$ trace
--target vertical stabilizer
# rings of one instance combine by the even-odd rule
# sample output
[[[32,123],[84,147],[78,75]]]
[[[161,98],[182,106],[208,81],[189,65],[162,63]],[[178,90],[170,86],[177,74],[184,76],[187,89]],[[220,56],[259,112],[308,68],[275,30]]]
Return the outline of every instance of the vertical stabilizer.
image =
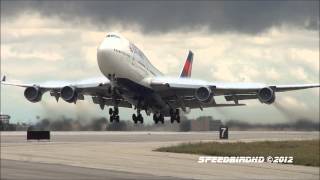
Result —
[[[191,77],[192,66],[193,58],[193,52],[191,51],[190,50],[186,60],[181,73],[180,78],[187,78]]]

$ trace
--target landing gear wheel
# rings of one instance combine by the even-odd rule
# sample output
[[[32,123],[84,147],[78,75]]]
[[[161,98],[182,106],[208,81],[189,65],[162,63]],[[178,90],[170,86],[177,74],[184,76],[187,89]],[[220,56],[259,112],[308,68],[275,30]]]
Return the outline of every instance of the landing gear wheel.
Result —
[[[119,123],[119,119],[120,121],[119,116],[119,115],[115,115],[115,122]]]
[[[177,116],[176,121],[177,119],[177,123],[180,123],[180,116]]]
[[[136,114],[133,114],[132,117],[133,122],[134,120],[134,124],[137,124],[137,118]]]
[[[159,119],[160,120],[163,125],[164,123],[164,117],[161,113]]]
[[[171,124],[174,123],[174,119],[175,120],[172,115],[170,119]]]
[[[154,113],[153,118],[153,119],[156,125],[158,122],[162,122],[160,123],[164,124],[164,118],[163,114],[159,113]]]
[[[170,109],[170,120],[171,124],[175,122],[174,121],[176,120],[176,112],[172,109]]]
[[[154,113],[153,116],[153,120],[155,124],[158,124],[159,118],[160,117],[156,115],[158,114]]]
[[[109,109],[110,120],[111,124],[113,121],[118,122],[120,121],[120,118],[118,114],[119,112],[118,107],[114,107],[114,109],[110,108]]]
[[[113,113],[113,109],[111,108],[109,108],[109,115],[112,115]]]
[[[180,110],[178,109],[176,109],[176,117],[177,123],[180,123]]]
[[[120,114],[119,113],[118,107],[115,107],[114,110],[113,114],[114,113],[116,115]]]
[[[177,122],[178,123],[180,123],[180,116],[179,109],[176,109],[175,111],[171,109],[170,112],[170,122],[173,123],[174,123],[175,119]]]
[[[154,113],[153,117],[153,121],[154,119],[155,124],[158,124],[158,119]]]
[[[137,119],[138,122],[139,120],[142,125],[143,122],[143,116],[140,114],[138,114]]]

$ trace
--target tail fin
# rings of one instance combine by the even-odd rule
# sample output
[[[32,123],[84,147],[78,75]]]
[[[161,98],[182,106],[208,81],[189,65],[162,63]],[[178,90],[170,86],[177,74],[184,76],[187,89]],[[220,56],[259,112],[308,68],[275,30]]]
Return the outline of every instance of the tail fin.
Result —
[[[186,60],[180,76],[180,78],[187,78],[191,77],[192,66],[193,58],[193,52],[191,51],[190,50],[188,56]]]

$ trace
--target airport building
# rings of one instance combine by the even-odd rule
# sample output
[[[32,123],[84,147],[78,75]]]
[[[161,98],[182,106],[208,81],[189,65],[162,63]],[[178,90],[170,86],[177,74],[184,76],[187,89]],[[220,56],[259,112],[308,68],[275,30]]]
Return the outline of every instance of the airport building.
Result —
[[[3,124],[9,124],[10,116],[9,115],[1,114],[0,115],[0,123]]]
[[[0,131],[8,131],[15,130],[14,126],[10,124],[10,117],[9,115],[1,114],[0,115]]]
[[[191,121],[190,127],[191,131],[218,131],[219,129],[219,128],[222,124],[221,120],[215,120],[210,116],[201,116],[195,120]]]

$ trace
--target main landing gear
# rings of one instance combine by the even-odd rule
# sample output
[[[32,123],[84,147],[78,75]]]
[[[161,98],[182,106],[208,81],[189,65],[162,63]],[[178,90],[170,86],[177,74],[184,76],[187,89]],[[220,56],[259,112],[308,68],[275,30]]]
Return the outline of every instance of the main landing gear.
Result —
[[[173,121],[177,121],[177,123],[180,123],[180,114],[179,109],[176,109],[175,112],[172,108],[170,111],[170,122],[173,123],[175,122]]]
[[[177,123],[180,123],[180,113],[179,109],[173,110],[172,108],[170,111],[170,122],[173,123],[175,122],[173,121],[177,121]],[[153,118],[153,119],[156,125],[157,124],[159,123],[157,122],[162,122],[160,123],[164,124],[164,115],[161,113],[154,113]]]
[[[163,114],[159,113],[154,113],[153,118],[153,119],[156,125],[157,124],[159,123],[157,122],[162,122],[160,123],[164,124],[164,118]]]
[[[132,120],[133,120],[136,125],[138,121],[139,122],[142,124],[143,124],[143,117],[140,112],[140,110],[137,110],[137,115],[135,114],[132,115]]]
[[[113,121],[118,122],[119,122],[119,112],[118,107],[114,107],[114,109],[110,108],[109,109],[110,121],[112,124]]]

